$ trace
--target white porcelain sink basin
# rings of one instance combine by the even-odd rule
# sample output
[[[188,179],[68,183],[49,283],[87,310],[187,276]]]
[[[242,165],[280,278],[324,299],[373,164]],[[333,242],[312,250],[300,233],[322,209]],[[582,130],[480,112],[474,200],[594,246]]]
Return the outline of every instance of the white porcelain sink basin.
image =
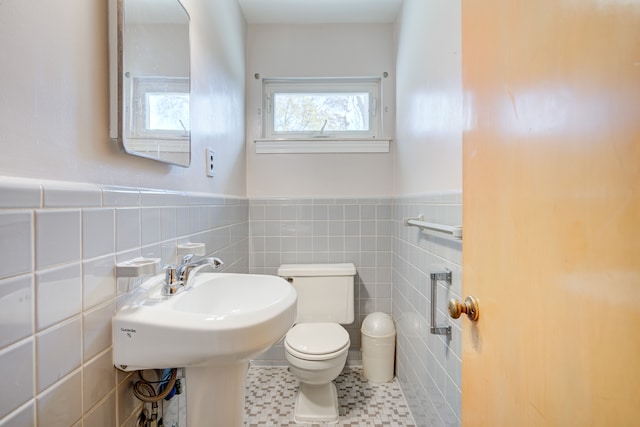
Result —
[[[153,277],[138,288],[115,314],[113,320],[113,351],[114,363],[119,369],[130,370],[185,367],[187,399],[187,425],[192,426],[227,427],[243,425],[243,415],[245,380],[249,360],[269,348],[285,335],[295,320],[297,296],[294,288],[285,280],[277,276],[219,273],[198,273],[192,280],[190,287],[172,296],[162,295],[164,275]]]
[[[222,273],[200,273],[194,277],[191,287],[175,295],[167,296],[161,294],[164,276],[156,276],[141,285],[117,312],[113,318],[114,364],[122,369],[128,370],[215,365],[232,360],[248,360],[271,347],[287,332],[294,322],[296,313],[296,292],[288,282],[277,276]]]

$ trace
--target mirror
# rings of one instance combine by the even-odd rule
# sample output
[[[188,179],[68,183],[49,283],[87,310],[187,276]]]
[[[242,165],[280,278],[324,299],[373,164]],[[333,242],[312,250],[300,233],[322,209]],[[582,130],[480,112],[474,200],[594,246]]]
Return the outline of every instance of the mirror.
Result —
[[[111,80],[110,139],[122,146],[127,153],[185,167],[190,165],[190,123],[189,119],[190,85],[189,16],[179,0],[110,0],[110,76]]]

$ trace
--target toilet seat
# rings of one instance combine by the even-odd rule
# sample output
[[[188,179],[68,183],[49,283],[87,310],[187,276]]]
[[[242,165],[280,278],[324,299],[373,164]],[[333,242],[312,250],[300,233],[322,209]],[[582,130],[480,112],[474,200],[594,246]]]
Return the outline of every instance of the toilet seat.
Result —
[[[306,360],[325,360],[333,358],[348,350],[350,343],[348,332],[341,326],[336,323],[303,323],[295,325],[286,335],[284,342],[286,350],[292,355],[298,358]]]

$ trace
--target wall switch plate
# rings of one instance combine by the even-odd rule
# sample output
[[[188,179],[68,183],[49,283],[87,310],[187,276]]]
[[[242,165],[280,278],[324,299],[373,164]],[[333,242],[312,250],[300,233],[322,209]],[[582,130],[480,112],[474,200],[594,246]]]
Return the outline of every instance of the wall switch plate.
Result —
[[[207,169],[207,176],[210,177],[214,177],[215,175],[215,169],[214,165],[215,155],[215,151],[211,148],[207,148],[206,151],[206,162],[205,162]]]

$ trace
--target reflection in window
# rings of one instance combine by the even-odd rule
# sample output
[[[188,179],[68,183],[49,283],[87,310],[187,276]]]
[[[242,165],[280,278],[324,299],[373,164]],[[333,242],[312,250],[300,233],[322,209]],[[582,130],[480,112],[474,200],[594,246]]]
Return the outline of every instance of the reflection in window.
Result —
[[[287,132],[324,131],[369,131],[369,93],[274,93],[274,132]]]
[[[272,79],[263,81],[263,93],[266,112],[264,119],[264,137],[291,139],[309,137],[360,138],[378,138],[381,118],[377,111],[378,101],[380,97],[380,80],[369,78],[331,79],[300,79]]]
[[[188,131],[185,124],[189,123],[189,94],[172,92],[173,93],[162,93],[155,92],[146,94],[146,116],[147,130],[158,131]]]
[[[133,77],[133,100],[132,104],[130,133],[132,138],[167,138],[174,139],[187,138],[189,134],[189,79],[185,78],[151,77]]]

